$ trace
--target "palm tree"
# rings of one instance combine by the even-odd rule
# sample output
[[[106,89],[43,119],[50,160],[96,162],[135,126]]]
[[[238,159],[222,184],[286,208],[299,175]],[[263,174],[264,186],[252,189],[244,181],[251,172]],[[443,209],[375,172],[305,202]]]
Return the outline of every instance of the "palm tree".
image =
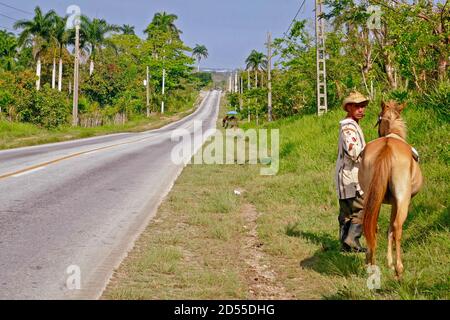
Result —
[[[14,29],[23,29],[19,37],[19,45],[22,46],[31,44],[33,48],[33,56],[36,62],[36,74],[38,78],[36,82],[36,89],[40,91],[41,73],[41,54],[50,41],[54,18],[56,15],[55,11],[51,10],[44,15],[38,5],[35,9],[35,16],[30,20],[19,20],[14,25]]]
[[[6,70],[11,71],[15,63],[15,58],[17,51],[17,40],[14,34],[5,30],[0,30],[0,68],[4,68]]]
[[[179,39],[182,31],[176,27],[175,22],[178,18],[178,16],[174,14],[168,14],[165,12],[160,13],[156,13],[154,16],[152,21],[144,31],[148,35],[148,39],[152,38],[155,31],[170,32],[175,39]]]
[[[52,38],[58,50],[59,62],[58,85],[58,91],[62,91],[62,84],[63,62],[62,57],[65,46],[69,43],[69,35],[66,29],[67,16],[63,18],[55,15],[54,19],[54,23],[52,35]],[[56,68],[56,58],[54,57],[53,65],[52,88],[55,88]]]
[[[130,25],[125,24],[120,27],[120,32],[121,30],[122,34],[127,35],[135,35],[135,27]]]
[[[86,16],[81,16],[80,41],[82,47],[84,46],[88,47],[90,55],[90,75],[92,75],[94,71],[94,63],[96,59],[96,55],[97,51],[101,51],[105,47],[115,47],[113,42],[107,37],[110,32],[121,30],[118,26],[109,24],[103,19],[99,19],[95,18],[91,20]]]
[[[245,61],[246,63],[246,69],[248,70],[252,69],[255,73],[255,85],[257,88],[258,84],[258,72],[261,68],[262,71],[266,66],[267,68],[267,60],[266,56],[262,53],[255,50],[252,50],[252,51]]]
[[[196,44],[196,45],[193,49],[193,54],[192,52],[193,58],[194,56],[198,63],[198,73],[200,70],[200,62],[202,58],[208,58],[208,52],[207,48],[203,45]]]

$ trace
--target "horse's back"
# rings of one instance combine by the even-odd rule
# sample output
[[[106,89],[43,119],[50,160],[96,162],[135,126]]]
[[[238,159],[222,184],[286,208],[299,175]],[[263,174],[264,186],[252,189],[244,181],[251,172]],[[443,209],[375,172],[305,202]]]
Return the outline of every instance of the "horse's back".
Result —
[[[359,182],[363,191],[367,191],[374,174],[378,174],[373,169],[378,158],[384,148],[390,148],[390,174],[388,190],[395,197],[406,192],[413,196],[418,193],[422,185],[422,176],[419,165],[413,158],[411,146],[404,141],[396,138],[388,137],[382,137],[368,143],[365,148],[361,161],[359,171]]]

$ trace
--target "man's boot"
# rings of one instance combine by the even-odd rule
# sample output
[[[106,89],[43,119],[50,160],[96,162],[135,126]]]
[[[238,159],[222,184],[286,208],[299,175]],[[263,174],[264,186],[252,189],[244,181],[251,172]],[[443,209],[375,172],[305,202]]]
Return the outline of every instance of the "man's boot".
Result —
[[[343,223],[340,222],[339,236],[339,240],[341,244],[341,251],[344,252],[350,252],[351,250],[350,246],[345,243],[344,240],[346,239],[347,235],[351,222],[352,221],[348,221]]]
[[[357,224],[351,223],[351,224],[348,230],[347,235],[343,243],[347,245],[351,248],[352,251],[357,252],[366,252],[366,248],[363,248],[360,243],[359,240],[362,234],[362,224]]]

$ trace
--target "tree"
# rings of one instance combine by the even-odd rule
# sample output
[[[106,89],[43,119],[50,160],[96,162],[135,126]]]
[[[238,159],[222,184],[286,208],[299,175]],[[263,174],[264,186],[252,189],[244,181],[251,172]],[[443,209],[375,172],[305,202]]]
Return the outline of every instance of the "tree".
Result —
[[[56,15],[54,18],[54,24],[52,32],[52,38],[58,51],[59,64],[58,81],[58,91],[62,91],[62,85],[63,63],[63,54],[65,47],[69,41],[69,35],[66,29],[67,16],[63,18]],[[55,56],[54,58],[53,67],[52,84],[52,88],[56,88],[55,87],[56,67]]]
[[[125,24],[120,27],[120,31],[121,31],[123,35],[135,35],[135,27],[130,25]]]
[[[417,17],[426,22],[432,31],[431,35],[434,41],[428,45],[437,53],[438,59],[438,65],[437,70],[438,78],[441,82],[448,78],[447,71],[449,63],[448,54],[450,47],[450,6],[448,6],[448,0],[446,0],[445,4],[435,3],[433,7],[433,2],[429,2],[426,6],[423,6],[417,15]],[[415,9],[418,5],[417,3],[415,7],[412,4],[408,9],[415,13],[419,10]]]
[[[108,37],[109,33],[115,31],[119,31],[120,28],[118,26],[109,24],[103,19],[99,19],[95,18],[92,20],[85,15],[81,16],[80,41],[80,45],[88,48],[90,56],[90,64],[89,73],[91,77],[94,71],[94,65],[96,58],[97,51],[101,52],[104,47],[114,47],[114,43]]]
[[[141,85],[148,66],[150,71],[149,99],[153,110],[158,110],[163,98],[169,112],[174,112],[194,103],[198,90],[208,82],[207,78],[199,80],[200,74],[192,74],[195,61],[191,54],[192,50],[178,37],[181,31],[173,25],[177,16],[161,13],[155,17],[151,28],[151,36],[145,40],[134,34],[134,27],[129,25],[114,26],[109,24],[104,20],[83,17],[80,32],[81,61],[86,61],[86,69],[81,69],[81,87],[79,105],[80,123],[85,126],[98,125],[115,122],[120,118],[121,124],[125,119],[141,114],[147,110],[146,105],[147,90]],[[0,113],[11,121],[31,122],[49,128],[54,128],[68,123],[71,107],[69,97],[66,92],[60,92],[54,88],[64,91],[63,76],[72,72],[72,57],[68,51],[73,49],[74,29],[66,30],[67,17],[59,17],[54,13],[44,14],[37,8],[35,17],[29,22],[21,22],[16,25],[21,30],[22,44],[18,45],[19,37],[5,31],[0,31]],[[164,96],[161,89],[163,69],[166,77]],[[71,93],[72,82],[67,81],[67,87]],[[38,84],[39,92],[35,87],[37,78],[41,79]],[[35,68],[40,76],[35,77]],[[59,80],[58,77],[58,58],[59,60]]]
[[[267,68],[267,60],[266,56],[262,53],[255,50],[252,50],[252,51],[245,61],[247,70],[253,70],[255,73],[255,87],[258,87],[258,72],[261,68],[262,71],[266,66]]]
[[[7,32],[3,30],[0,30],[0,68],[8,71],[12,70],[15,63],[15,56],[17,52],[17,40],[13,33]]]
[[[44,15],[38,5],[35,9],[35,16],[30,20],[19,20],[14,25],[14,29],[22,29],[18,41],[20,46],[32,45],[33,51],[33,56],[36,62],[36,72],[37,78],[36,85],[36,89],[40,91],[41,77],[41,52],[48,46],[51,39],[52,31],[54,22],[54,18],[56,15],[55,11],[51,10]]]
[[[162,70],[166,68],[166,89],[169,90],[172,88],[177,87],[181,78],[189,78],[192,71],[191,65],[195,63],[195,60],[191,57],[186,55],[186,51],[192,50],[184,44],[181,40],[177,40],[169,41],[171,37],[170,33],[160,32],[158,38],[152,38],[144,42],[142,50],[148,55],[144,57],[144,64],[150,66],[150,70],[152,70],[152,81],[155,81],[154,86],[156,88],[161,88]],[[148,53],[152,53],[149,56]]]
[[[197,60],[198,64],[198,73],[200,70],[200,62],[202,58],[207,58],[208,56],[208,52],[207,48],[203,45],[196,44],[196,45],[193,49],[192,56]]]
[[[325,4],[329,6],[329,13],[324,16],[331,21],[336,31],[345,29],[345,37],[341,40],[346,43],[343,48],[347,55],[351,55],[360,67],[362,71],[362,76],[366,86],[366,79],[370,71],[377,66],[384,72],[384,78],[379,80],[387,81],[389,89],[404,88],[412,81],[418,90],[422,91],[424,86],[428,85],[427,77],[443,82],[447,77],[448,61],[448,54],[450,42],[449,29],[450,21],[449,17],[450,7],[447,0],[443,4],[438,1],[374,0],[363,1],[349,0],[326,0]],[[368,30],[367,23],[370,15],[367,11],[368,5],[378,5],[382,11],[380,28]]]
[[[171,38],[179,40],[182,33],[182,31],[176,27],[175,22],[178,18],[178,16],[174,14],[168,14],[165,12],[160,13],[156,13],[154,16],[152,21],[144,31],[145,35],[146,33],[149,39],[153,37],[157,37],[159,32],[166,32],[171,34]]]

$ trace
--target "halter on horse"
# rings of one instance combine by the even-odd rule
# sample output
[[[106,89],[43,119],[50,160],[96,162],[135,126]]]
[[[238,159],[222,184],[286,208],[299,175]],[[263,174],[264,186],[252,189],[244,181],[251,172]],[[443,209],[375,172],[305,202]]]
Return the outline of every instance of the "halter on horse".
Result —
[[[393,241],[395,240],[396,252],[396,260],[395,269],[398,280],[400,279],[403,271],[403,266],[401,256],[401,246],[402,226],[406,219],[411,198],[419,192],[423,182],[421,171],[418,162],[414,161],[412,148],[406,141],[406,127],[400,115],[406,104],[399,104],[393,101],[381,104],[382,109],[377,123],[379,138],[367,144],[362,157],[359,172],[359,182],[365,194],[364,209],[364,233],[368,247],[366,262],[373,265],[375,261],[377,222],[382,203],[391,204],[392,208],[388,238],[388,247],[387,258],[389,267],[394,269],[392,250]]]

